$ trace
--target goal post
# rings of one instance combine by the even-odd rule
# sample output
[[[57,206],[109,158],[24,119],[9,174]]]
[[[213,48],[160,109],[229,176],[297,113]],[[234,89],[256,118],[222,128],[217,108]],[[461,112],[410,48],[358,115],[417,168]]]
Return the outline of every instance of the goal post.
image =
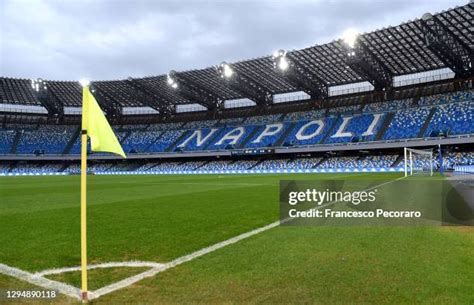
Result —
[[[425,173],[431,176],[433,175],[433,168],[434,164],[433,159],[433,150],[431,149],[423,150],[419,149],[415,149],[404,147],[404,167],[405,177],[410,175],[414,175],[414,173]]]

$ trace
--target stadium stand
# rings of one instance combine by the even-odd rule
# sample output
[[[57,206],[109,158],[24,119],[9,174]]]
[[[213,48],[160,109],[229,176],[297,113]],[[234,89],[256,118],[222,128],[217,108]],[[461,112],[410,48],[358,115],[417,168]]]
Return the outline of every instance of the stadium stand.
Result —
[[[424,107],[415,108],[399,110],[396,114],[386,133],[384,137],[385,140],[400,139],[415,138],[418,136],[422,126],[429,114],[429,109]]]
[[[41,103],[35,94],[31,85],[31,80],[23,79],[1,78],[0,83],[1,84],[0,89],[2,103],[16,104],[33,105],[42,105]]]
[[[170,87],[168,75],[118,80],[92,81],[92,91],[102,109],[107,115],[124,150],[132,158],[122,163],[115,162],[107,153],[91,154],[91,159],[102,159],[89,167],[89,172],[142,172],[267,170],[350,169],[366,169],[375,168],[392,169],[400,167],[402,148],[412,146],[434,148],[441,144],[447,153],[443,155],[445,167],[469,166],[473,163],[472,146],[474,135],[473,112],[473,67],[464,60],[472,51],[472,36],[466,35],[472,27],[473,7],[471,3],[428,17],[445,26],[433,28],[422,18],[396,26],[358,35],[362,43],[351,47],[341,40],[286,52],[291,69],[282,74],[272,55],[229,64],[241,81],[226,81],[215,67],[170,73],[170,77],[180,86]],[[80,152],[80,121],[81,87],[78,82],[19,79],[0,77],[0,174],[79,173],[77,159]],[[443,37],[450,37],[459,42],[455,47],[438,51],[439,46],[427,44],[428,34]],[[225,102],[243,99],[251,100],[256,106],[226,108]],[[302,93],[309,97],[302,99],[276,100],[276,95]],[[450,76],[438,75],[415,78],[416,74],[449,70]],[[199,104],[200,111],[180,112],[177,107]],[[372,88],[367,91],[354,85],[369,82]],[[363,45],[370,46],[372,55],[359,48]],[[395,77],[410,77],[405,85]],[[133,112],[139,108],[148,109],[149,113]],[[355,86],[348,89],[335,90],[341,86]],[[41,163],[45,157],[52,166]],[[64,108],[75,108],[74,112],[67,112]],[[364,72],[357,63],[364,62]],[[443,27],[450,30],[441,33]]]
[[[424,131],[424,137],[434,137],[451,135],[474,134],[472,90],[453,94],[435,95],[440,101],[428,97],[424,98],[423,106],[406,108],[411,103],[407,100],[396,101],[391,107],[390,102],[365,105],[364,111],[373,113],[346,116],[344,112],[332,112],[334,116],[328,116],[313,120],[307,119],[322,116],[321,111],[292,113],[281,121],[281,115],[251,117],[244,122],[253,125],[237,125],[237,120],[231,120],[228,126],[220,122],[221,127],[202,127],[217,125],[217,120],[189,122],[184,125],[174,123],[168,124],[158,124],[116,127],[116,133],[127,153],[149,153],[170,151],[176,148],[180,151],[217,150],[240,148],[257,148],[281,146],[299,146],[374,141],[387,114],[379,110],[396,111],[395,115],[383,137],[384,140],[393,140],[423,137],[420,133],[427,122],[430,112],[433,114]],[[16,149],[16,154],[32,154],[38,151],[45,154],[62,154],[79,126],[53,125],[43,125],[39,128],[13,124],[0,129],[1,154],[9,154],[17,133],[19,137]],[[79,154],[79,138],[77,138],[69,152],[71,154]],[[225,140],[224,136],[235,136],[240,134],[239,126],[244,132],[236,140],[232,137]],[[199,131],[199,137],[192,132]],[[342,123],[344,128],[340,130]]]
[[[313,168],[318,164],[321,162],[322,158],[318,157],[311,157],[309,158],[297,158],[293,159],[288,162],[287,161],[286,168],[289,169],[306,169]]]
[[[368,104],[364,106],[363,111],[365,113],[377,113],[389,111],[396,111],[398,110],[412,107],[412,103],[413,103],[412,99],[408,99],[404,100],[395,100],[388,102],[380,102]]]
[[[121,143],[123,148],[126,153],[134,152],[139,153],[147,152],[149,147],[153,145],[163,132],[152,130],[154,131],[133,131],[126,140]]]
[[[318,170],[354,170],[389,169],[402,170],[403,163],[395,164],[401,155],[390,153],[383,154],[376,155],[356,154],[349,156],[335,156],[305,157],[272,159],[218,160],[159,161],[152,161],[146,162],[139,160],[118,163],[109,161],[105,161],[98,163],[91,163],[87,172],[99,174],[120,172],[125,173],[146,173],[205,172],[246,171],[251,170],[260,172],[284,170],[293,171],[313,169]],[[73,162],[67,166],[60,162],[27,162],[23,161],[13,165],[5,163],[0,163],[0,174],[6,175],[25,174],[80,174],[79,162]],[[445,169],[451,170],[457,167],[474,165],[474,150],[464,152],[447,152],[442,156]],[[414,159],[414,167],[424,168],[428,166],[426,159]],[[433,159],[433,165],[436,169],[440,165],[436,152]]]
[[[420,137],[420,132],[430,113],[434,113],[424,132],[424,137],[470,134],[474,133],[473,114],[472,90],[452,94],[436,95],[437,99],[429,97],[424,98],[421,107],[405,108],[410,103],[406,100],[396,101],[391,107],[389,102],[366,105],[364,111],[373,113],[346,116],[342,113],[333,112],[334,116],[324,117],[313,122],[307,119],[321,116],[321,112],[301,112],[289,114],[281,123],[281,115],[251,117],[244,122],[254,125],[237,125],[234,119],[228,126],[220,122],[221,127],[206,128],[202,126],[216,126],[217,120],[189,122],[184,125],[174,123],[168,124],[159,124],[117,127],[116,133],[122,141],[125,151],[129,153],[138,152],[147,153],[167,151],[173,143],[182,151],[213,150],[240,147],[245,140],[245,148],[274,147],[280,140],[280,146],[290,146],[323,144],[321,140],[325,139],[324,144],[373,141],[381,126],[385,113],[379,110],[392,111],[398,109],[383,138],[387,140],[414,138]],[[16,134],[20,134],[16,149],[16,154],[33,154],[36,150],[46,154],[62,154],[78,126],[54,125],[43,125],[39,128],[29,126],[12,124],[0,130],[1,153],[8,154],[11,150]],[[246,131],[236,141],[228,140],[221,141],[225,135],[240,126]],[[191,131],[200,130],[204,144],[198,145],[196,136],[183,145],[187,138],[183,135],[192,135]],[[79,154],[79,138],[77,138],[69,153]],[[342,134],[336,134],[344,121],[346,123]],[[306,137],[315,133],[322,125],[322,130],[314,137]],[[376,120],[370,134],[365,133]],[[212,136],[207,137],[213,129]],[[239,134],[238,130],[231,135]],[[180,143],[175,142],[182,137]],[[281,139],[286,132],[286,137]]]
[[[257,164],[253,169],[258,170],[269,170],[286,169],[287,167],[288,159],[274,159],[276,160],[271,159],[269,160],[265,160]]]
[[[467,152],[463,153],[459,152],[450,152],[444,155],[444,162],[446,167],[449,168],[454,168],[455,166],[466,165],[474,165],[474,153],[472,150],[471,152]]]
[[[5,130],[0,130],[0,154],[6,154],[10,153],[15,138],[16,132],[17,131],[13,130],[3,129]]]
[[[471,102],[459,102],[457,103],[441,105],[437,107],[433,117],[426,131],[425,136],[434,136],[454,134],[467,134],[472,133],[472,124],[474,116],[474,104]]]
[[[245,121],[245,124],[248,125],[258,125],[270,123],[274,123],[279,122],[282,116],[281,114],[277,115],[273,115],[257,116],[248,117]]]

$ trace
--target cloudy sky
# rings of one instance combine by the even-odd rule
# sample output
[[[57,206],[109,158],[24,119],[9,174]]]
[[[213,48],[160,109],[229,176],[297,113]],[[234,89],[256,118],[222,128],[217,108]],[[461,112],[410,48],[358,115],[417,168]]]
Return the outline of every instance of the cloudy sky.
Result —
[[[354,27],[363,32],[414,19],[426,12],[437,12],[458,5],[467,4],[467,0],[274,0],[236,0],[232,1],[212,0],[164,0],[50,0],[0,0],[0,76],[62,80],[75,80],[85,77],[96,80],[107,79],[119,79],[163,74],[172,69],[179,71],[216,65],[223,61],[229,62],[271,54],[276,49],[290,50],[327,42],[339,38],[346,28]]]

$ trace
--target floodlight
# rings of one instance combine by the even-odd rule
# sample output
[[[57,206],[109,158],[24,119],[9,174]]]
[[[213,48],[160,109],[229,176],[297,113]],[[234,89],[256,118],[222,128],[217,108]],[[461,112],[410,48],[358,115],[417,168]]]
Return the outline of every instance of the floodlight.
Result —
[[[230,65],[225,62],[222,62],[217,68],[217,70],[221,78],[231,78],[234,73],[234,71]]]
[[[41,91],[39,90],[46,90],[47,88],[47,82],[40,78],[36,79],[31,79],[31,86],[34,91],[39,92]]]
[[[353,48],[354,47],[359,35],[357,30],[353,28],[348,28],[350,29],[345,30],[343,34],[342,35],[344,42],[351,48]]]
[[[174,71],[170,71],[167,76],[167,84],[174,89],[176,89],[178,88],[178,84],[176,80],[173,77],[173,76],[175,73]]]
[[[90,80],[83,78],[79,80],[79,83],[82,84],[80,85],[84,87],[90,85]]]
[[[278,50],[273,53],[273,59],[274,67],[280,69],[281,71],[285,71],[289,68],[290,64],[286,56],[286,51],[282,50]]]
[[[285,56],[286,56],[286,51],[279,49],[281,50],[274,51],[273,54],[273,58],[279,58]]]
[[[433,15],[430,13],[425,13],[422,17],[423,20],[429,20],[433,18]]]
[[[284,56],[280,58],[278,64],[278,68],[283,71],[287,70],[289,66],[288,60]]]
[[[227,77],[231,77],[233,75],[233,71],[231,67],[229,65],[225,65],[224,68],[224,76]]]
[[[234,72],[231,66],[225,62],[223,62],[219,65],[218,70],[218,71],[221,77],[224,78],[231,78],[234,73]]]

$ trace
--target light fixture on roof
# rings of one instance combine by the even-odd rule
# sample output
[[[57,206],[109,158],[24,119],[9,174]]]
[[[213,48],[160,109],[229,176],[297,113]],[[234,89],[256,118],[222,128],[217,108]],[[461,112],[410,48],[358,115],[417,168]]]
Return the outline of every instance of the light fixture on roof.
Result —
[[[218,70],[218,71],[221,77],[224,78],[231,78],[234,73],[233,69],[232,68],[228,63],[224,62],[223,62],[219,65]]]
[[[349,28],[345,30],[342,35],[343,40],[350,48],[354,48],[356,42],[358,38],[359,34],[357,30],[353,28]]]
[[[286,57],[281,57],[279,60],[278,65],[279,69],[283,71],[287,70],[289,66],[288,59],[287,61]]]
[[[433,18],[433,15],[432,14],[428,12],[428,13],[423,14],[422,19],[424,20],[428,20]]]
[[[274,65],[274,67],[279,69],[282,71],[286,71],[289,67],[290,65],[288,60],[286,56],[287,52],[283,50],[277,50],[279,51],[275,51],[272,56]]]
[[[79,80],[79,82],[83,88],[84,87],[90,85],[90,80],[86,79],[87,78],[83,78]]]
[[[174,77],[174,76],[176,72],[174,71],[170,71],[166,77],[166,81],[171,88],[176,89],[178,88],[178,83]]]
[[[272,58],[279,58],[286,55],[286,51],[285,51],[281,49],[280,50],[274,51],[272,56],[274,57]]]
[[[34,91],[39,92],[41,90],[46,90],[47,88],[47,82],[40,78],[36,79],[31,79],[31,85]]]

